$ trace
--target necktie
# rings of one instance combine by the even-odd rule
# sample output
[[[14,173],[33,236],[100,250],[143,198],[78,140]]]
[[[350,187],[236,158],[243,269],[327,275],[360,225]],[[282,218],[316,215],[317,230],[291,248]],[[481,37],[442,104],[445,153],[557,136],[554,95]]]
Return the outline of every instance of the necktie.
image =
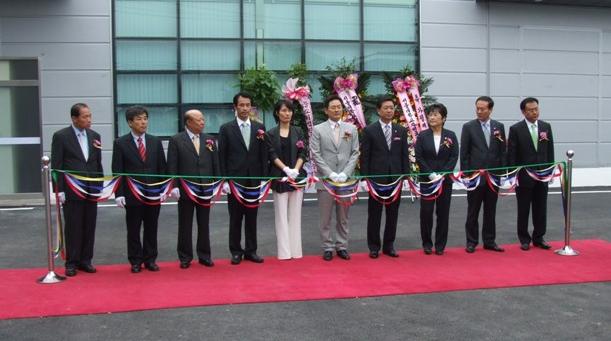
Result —
[[[78,140],[80,146],[84,157],[87,162],[88,158],[88,147],[86,134],[84,131],[77,134]]]
[[[194,135],[192,139],[193,144],[197,154],[199,155],[200,153],[200,142],[199,135]]]
[[[333,128],[334,134],[335,144],[339,144],[339,123],[336,123]]]
[[[241,126],[241,131],[244,142],[248,151],[249,148],[250,136],[250,128],[248,124],[246,123],[242,123]]]
[[[535,124],[531,124],[531,130],[530,128],[531,138],[535,149],[536,151],[538,146],[537,133],[537,128]]]
[[[489,148],[490,144],[490,131],[489,122],[487,122],[483,124],[483,130],[485,138],[486,144]]]
[[[388,148],[390,149],[391,145],[391,131],[390,126],[391,125],[387,124],[384,129],[384,134]]]
[[[142,141],[142,137],[138,137],[137,142],[139,155],[142,161],[146,161],[146,149],[143,142]]]

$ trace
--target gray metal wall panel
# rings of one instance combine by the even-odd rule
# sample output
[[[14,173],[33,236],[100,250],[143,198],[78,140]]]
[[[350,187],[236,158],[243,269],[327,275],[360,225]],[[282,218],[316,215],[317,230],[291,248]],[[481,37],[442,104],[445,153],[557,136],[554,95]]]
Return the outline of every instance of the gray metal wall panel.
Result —
[[[435,96],[446,96],[450,95],[457,96],[475,96],[474,98],[486,92],[486,73],[444,73],[424,71],[425,75],[434,79],[434,83],[430,86],[429,91]]]
[[[422,23],[422,35],[421,46],[426,47],[436,47],[438,46],[464,48],[487,48],[487,40],[486,25],[464,25],[442,24],[426,24]]]
[[[520,74],[507,74],[495,73],[490,75],[491,83],[490,92],[490,96],[514,96],[520,94]]]
[[[489,4],[491,9],[490,16],[490,22],[496,25],[502,26],[506,25],[511,26],[530,26],[535,25],[543,27],[557,26],[564,25],[578,27],[591,27],[607,29],[611,29],[611,20],[609,20],[609,13],[611,10],[607,8],[583,7],[559,6],[528,4],[502,3]]]
[[[602,74],[607,75],[611,75],[611,53],[604,53],[603,55],[602,53],[601,70]]]
[[[593,143],[578,143],[573,142],[569,143],[555,143],[555,161],[563,161],[567,159],[566,152],[568,150],[572,150],[575,152],[574,163],[576,167],[597,167],[604,166],[597,160],[598,156],[598,145]]]
[[[41,66],[43,70],[109,70],[112,66],[112,61],[111,45],[108,43],[94,43],[90,44],[86,43],[5,43],[3,46],[3,56],[41,56]]]
[[[521,49],[547,50],[566,51],[581,51],[598,52],[599,48],[599,32],[590,31],[572,27],[537,28],[526,27],[522,29]]]
[[[604,142],[611,143],[611,121],[601,121],[599,126],[598,129],[600,138],[600,142]]]
[[[43,73],[42,78],[42,97],[87,97],[108,96],[112,96],[112,73],[105,71],[52,71],[50,70]],[[53,84],[57,86],[47,86]]]
[[[421,12],[421,21],[424,23],[454,23],[477,24],[486,24],[487,12],[484,6],[478,5],[475,1],[469,0],[420,0]]]
[[[58,16],[56,17],[43,17],[35,18],[25,17],[21,18],[5,17],[2,22],[3,40],[6,43],[14,42],[21,43],[62,43],[66,42],[83,43],[107,43],[110,41],[111,25],[110,17],[84,17]]]
[[[570,74],[598,75],[599,71],[599,55],[598,51],[592,52],[549,51],[524,51],[522,55],[522,72],[531,73],[547,73]]]
[[[490,27],[490,44],[491,48],[496,49],[520,49],[520,41],[519,28],[516,26],[494,26],[498,23],[493,23],[493,26]]]
[[[611,98],[605,98],[600,102],[602,102],[601,105],[602,109],[601,110],[601,114],[600,118],[604,120],[611,120]]]
[[[111,0],[61,0],[41,1],[23,0],[19,1],[11,0],[7,0],[6,3],[10,3],[10,5],[2,6],[2,16],[11,17],[44,16],[62,16],[66,15],[79,16],[79,15],[86,16],[98,15],[105,16],[110,13],[111,5]]]
[[[483,49],[471,49],[449,48],[421,48],[421,67],[434,72],[438,71],[455,72],[486,72],[487,56],[487,50]]]
[[[605,30],[604,32],[603,30],[602,44],[603,46],[602,45],[603,52],[607,53],[611,53],[611,31],[607,30]]]
[[[600,143],[598,147],[598,158],[599,162],[598,166],[602,166],[606,167],[611,166],[611,143]]]
[[[593,143],[598,142],[598,122],[594,119],[589,120],[575,121],[559,121],[553,122],[552,128],[555,141],[568,143],[573,142],[580,143],[587,142],[591,142]],[[546,119],[544,115],[540,116],[544,120]]]
[[[521,68],[521,61],[520,54],[518,50],[504,50],[491,50],[490,59],[490,71],[492,72],[515,73],[519,73]]]
[[[84,100],[82,97],[66,97],[56,98],[48,97],[42,99],[42,119],[44,125],[60,125],[65,124],[67,125],[70,120],[70,107],[74,104]],[[113,124],[114,122],[112,108],[112,98],[108,97],[102,97],[98,98],[87,98],[86,102],[89,106],[92,113],[92,119],[95,124]]]

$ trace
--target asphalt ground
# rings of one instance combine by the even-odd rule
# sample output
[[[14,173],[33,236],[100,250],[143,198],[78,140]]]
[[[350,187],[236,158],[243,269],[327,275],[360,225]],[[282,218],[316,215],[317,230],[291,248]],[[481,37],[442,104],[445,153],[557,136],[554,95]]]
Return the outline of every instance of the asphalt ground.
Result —
[[[331,339],[352,340],[504,340],[557,339],[611,340],[611,282],[450,292],[444,293],[333,300],[213,306],[111,314],[8,320],[0,321],[0,340],[46,340],[50,339],[87,340],[315,340]],[[0,210],[0,268],[46,267],[44,212],[42,206],[17,210]],[[611,240],[611,188],[579,188],[574,190],[572,215],[573,231],[572,238]],[[99,207],[94,264],[125,263],[125,271],[129,271],[126,255],[126,236],[123,211],[107,203],[108,207]],[[419,249],[421,245],[419,233],[419,203],[403,198],[401,204],[396,246],[398,250]],[[159,227],[159,261],[176,261],[177,207],[171,204],[162,206]],[[318,208],[313,196],[307,195],[303,207],[302,236],[304,254],[321,255],[318,227]],[[228,258],[228,216],[226,204],[220,203],[213,208],[211,216],[211,237],[213,257],[217,259]],[[518,243],[515,229],[516,215],[516,197],[500,197],[497,209],[497,242],[501,244]],[[464,226],[467,206],[465,192],[455,191],[451,207],[448,247],[465,247]],[[350,252],[367,252],[366,239],[367,200],[359,200],[350,209]],[[258,252],[263,257],[274,257],[276,252],[272,203],[266,203],[259,209]],[[548,227],[547,240],[562,240],[564,236],[564,221],[559,190],[553,188],[548,201]],[[475,252],[489,252],[479,249]]]

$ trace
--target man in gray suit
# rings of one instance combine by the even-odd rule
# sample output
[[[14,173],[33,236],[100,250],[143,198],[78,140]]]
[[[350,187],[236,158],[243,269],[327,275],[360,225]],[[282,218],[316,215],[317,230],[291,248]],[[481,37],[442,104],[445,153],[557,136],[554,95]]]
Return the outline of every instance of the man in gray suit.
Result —
[[[359,148],[358,133],[355,126],[341,121],[343,106],[339,96],[330,96],[324,102],[325,111],[329,120],[315,126],[313,132],[310,143],[313,158],[317,167],[317,177],[322,178],[327,178],[335,182],[346,182],[348,177],[352,176],[359,156]],[[333,255],[332,251],[335,249],[339,257],[346,260],[351,259],[347,250],[348,238],[348,213],[349,207],[335,203],[335,199],[326,191],[322,183],[317,183],[317,189],[320,212],[320,229],[323,251],[323,260],[331,261]],[[331,216],[334,205],[336,210],[336,240],[334,244],[331,236]]]

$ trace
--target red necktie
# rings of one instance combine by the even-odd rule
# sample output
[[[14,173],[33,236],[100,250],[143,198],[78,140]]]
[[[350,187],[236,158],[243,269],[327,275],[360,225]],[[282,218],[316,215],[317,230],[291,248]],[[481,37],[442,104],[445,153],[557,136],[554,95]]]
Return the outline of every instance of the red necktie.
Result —
[[[142,161],[146,161],[146,149],[142,141],[142,139],[140,136],[137,140],[139,154],[142,160]]]

